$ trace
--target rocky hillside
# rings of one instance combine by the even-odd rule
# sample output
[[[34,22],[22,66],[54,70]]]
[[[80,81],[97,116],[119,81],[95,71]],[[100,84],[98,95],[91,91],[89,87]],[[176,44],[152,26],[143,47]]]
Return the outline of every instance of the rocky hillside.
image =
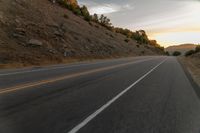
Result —
[[[163,51],[150,45],[136,43],[136,41],[128,39],[124,35],[113,32],[98,24],[93,22],[88,22],[83,19],[83,17],[75,15],[70,11],[56,4],[52,4],[51,0],[0,0],[0,67],[6,67],[8,66],[17,67],[35,65],[51,64],[67,62],[73,60],[81,60],[99,58],[110,58],[128,56],[150,55],[163,54]]]

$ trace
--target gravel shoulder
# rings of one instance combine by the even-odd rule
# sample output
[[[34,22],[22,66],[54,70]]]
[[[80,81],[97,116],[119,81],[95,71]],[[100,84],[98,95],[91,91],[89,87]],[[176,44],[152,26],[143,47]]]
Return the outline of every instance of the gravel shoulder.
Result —
[[[184,57],[179,57],[178,59],[183,66],[184,64],[184,66],[189,73],[196,84],[198,84],[199,87],[200,85],[200,60],[198,58]]]

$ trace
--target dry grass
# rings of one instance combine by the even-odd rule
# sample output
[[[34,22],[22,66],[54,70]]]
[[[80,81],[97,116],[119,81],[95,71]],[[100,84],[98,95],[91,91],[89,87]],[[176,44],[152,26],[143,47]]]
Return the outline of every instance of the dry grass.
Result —
[[[196,58],[186,57],[180,57],[179,59],[186,67],[189,72],[196,83],[200,86],[200,59]]]

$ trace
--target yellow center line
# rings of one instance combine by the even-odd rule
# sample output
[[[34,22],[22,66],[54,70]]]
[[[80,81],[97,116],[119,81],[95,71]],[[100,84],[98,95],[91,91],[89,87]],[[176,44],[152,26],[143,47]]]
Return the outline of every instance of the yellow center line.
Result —
[[[27,83],[20,85],[12,87],[4,88],[0,89],[0,94],[3,94],[15,91],[21,90],[27,88],[29,88],[42,85],[51,83],[64,80],[73,78],[86,75],[95,73],[104,71],[109,70],[116,68],[118,68],[132,64],[143,62],[147,61],[148,60],[153,60],[151,59],[146,59],[144,60],[137,61],[121,64],[112,66],[101,68],[96,69],[87,71],[86,72],[82,72],[69,75],[64,76],[51,79],[43,80],[31,83]]]

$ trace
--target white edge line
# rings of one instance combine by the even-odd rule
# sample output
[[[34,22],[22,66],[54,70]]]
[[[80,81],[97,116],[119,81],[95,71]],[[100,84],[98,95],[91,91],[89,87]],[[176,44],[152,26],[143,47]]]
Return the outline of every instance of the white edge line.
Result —
[[[151,73],[158,67],[166,61],[168,59],[166,59],[164,60],[153,68],[151,70],[141,77],[131,85],[120,93],[105,104],[97,110],[92,114],[85,119],[79,124],[69,131],[68,133],[76,133],[82,128],[86,125],[98,115],[107,108],[118,99],[128,91],[134,86],[142,80]]]

